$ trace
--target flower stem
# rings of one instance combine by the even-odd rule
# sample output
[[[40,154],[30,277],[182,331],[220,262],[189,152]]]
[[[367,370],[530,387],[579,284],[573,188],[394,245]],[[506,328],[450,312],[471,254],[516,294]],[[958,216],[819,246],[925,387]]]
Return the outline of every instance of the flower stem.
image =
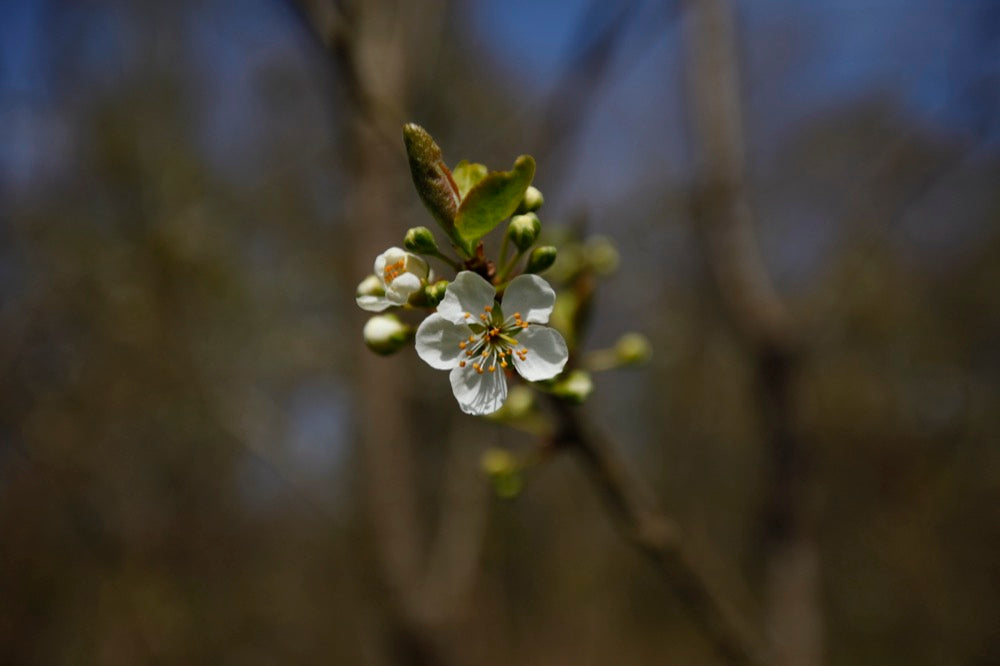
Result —
[[[504,233],[503,239],[501,245],[498,261],[502,265],[506,260],[509,249],[509,234]]]
[[[506,282],[509,274],[516,265],[525,252],[519,249],[510,262],[505,265],[496,278],[498,284]]]
[[[442,261],[454,269],[456,272],[461,270],[461,265],[456,261],[445,255],[439,251],[431,253],[427,256],[432,256]]]
[[[596,372],[610,370],[620,367],[622,365],[614,349],[599,349],[587,353],[584,357],[583,364],[588,370]]]

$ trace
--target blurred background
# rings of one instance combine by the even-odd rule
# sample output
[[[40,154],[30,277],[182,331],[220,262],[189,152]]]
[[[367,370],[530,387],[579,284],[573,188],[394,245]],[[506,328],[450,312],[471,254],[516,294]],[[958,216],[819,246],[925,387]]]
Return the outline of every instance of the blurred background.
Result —
[[[504,1],[183,0],[175,2],[3,0],[0,17],[0,664],[724,664],[658,571],[626,544],[576,459],[560,455],[529,471],[517,498],[494,497],[478,461],[489,446],[529,452],[538,442],[526,434],[458,413],[444,377],[406,351],[385,360],[365,349],[353,290],[378,254],[418,223],[432,226],[413,189],[399,132],[403,121],[419,122],[435,136],[451,165],[464,158],[507,169],[520,152],[536,156],[544,226],[607,236],[621,253],[617,272],[600,282],[584,350],[608,347],[625,331],[641,331],[652,341],[653,360],[641,369],[602,373],[585,411],[617,445],[747,617],[777,644],[775,664],[1000,664],[1000,3],[990,0]]]

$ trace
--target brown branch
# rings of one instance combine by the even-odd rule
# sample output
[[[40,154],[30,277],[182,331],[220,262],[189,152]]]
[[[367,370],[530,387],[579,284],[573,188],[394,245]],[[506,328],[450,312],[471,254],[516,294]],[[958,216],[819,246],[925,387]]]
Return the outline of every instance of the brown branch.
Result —
[[[689,64],[689,98],[695,143],[701,150],[699,183],[692,201],[693,212],[722,303],[738,331],[744,336],[757,367],[758,398],[770,465],[767,495],[763,502],[761,522],[761,556],[765,569],[765,618],[772,634],[775,663],[781,666],[813,666],[822,662],[822,611],[819,599],[818,551],[808,525],[805,513],[808,478],[805,446],[796,433],[792,390],[800,356],[800,343],[795,324],[774,287],[755,242],[752,214],[746,191],[744,146],[734,11],[727,0],[688,0],[690,32],[687,41]]]
[[[407,425],[408,386],[397,381],[396,359],[389,360],[366,354],[358,359],[358,393],[380,399],[362,401],[361,432],[367,505],[379,574],[387,592],[388,643],[395,663],[417,666],[433,666],[452,663],[455,659],[447,628],[456,618],[476,576],[487,507],[485,480],[472,472],[477,468],[468,447],[453,447],[446,477],[446,492],[438,507],[440,516],[438,533],[431,539],[420,520],[417,465],[415,461],[413,431]],[[393,159],[400,157],[402,116],[398,109],[406,105],[408,83],[406,49],[407,40],[429,39],[433,44],[438,39],[422,33],[417,18],[440,14],[406,2],[391,6],[360,3],[345,9],[323,0],[294,0],[292,9],[324,50],[341,79],[358,123],[351,134],[355,149],[349,159],[356,178],[351,215],[364,221],[356,239],[359,276],[371,271],[368,248],[379,243],[396,217],[388,193],[393,187],[386,180]]]
[[[690,550],[678,525],[657,507],[648,488],[629,468],[616,445],[584,421],[578,410],[554,397],[550,402],[556,418],[556,429],[553,441],[555,447],[569,450],[578,455],[605,502],[623,536],[662,573],[690,616],[700,627],[717,652],[731,664],[765,664],[765,651],[763,643],[755,634],[750,623],[710,577]]]

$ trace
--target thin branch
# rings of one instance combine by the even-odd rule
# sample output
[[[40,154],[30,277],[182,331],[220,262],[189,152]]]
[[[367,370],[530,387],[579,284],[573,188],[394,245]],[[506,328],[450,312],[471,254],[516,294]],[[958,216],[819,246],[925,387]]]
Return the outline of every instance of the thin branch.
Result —
[[[734,604],[704,570],[687,546],[687,542],[676,522],[659,510],[644,482],[630,470],[617,445],[603,436],[591,425],[587,423],[576,409],[553,397],[550,401],[557,423],[552,445],[577,453],[602,496],[618,528],[629,542],[647,557],[664,576],[691,617],[701,628],[718,653],[731,664],[758,665],[766,663],[764,643],[753,631],[751,623],[739,613]]]

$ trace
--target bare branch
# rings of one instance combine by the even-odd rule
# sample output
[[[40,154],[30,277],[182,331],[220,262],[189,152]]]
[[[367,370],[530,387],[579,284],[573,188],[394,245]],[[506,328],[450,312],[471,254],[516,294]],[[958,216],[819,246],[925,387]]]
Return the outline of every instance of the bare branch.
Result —
[[[629,542],[646,556],[665,577],[693,620],[699,625],[719,654],[733,664],[765,664],[765,652],[762,641],[754,634],[750,622],[739,613],[732,602],[706,573],[691,552],[677,524],[657,507],[647,487],[629,468],[616,445],[598,433],[594,427],[584,422],[578,411],[558,399],[551,399],[551,405],[557,420],[557,429],[553,439],[554,446],[572,451],[579,456],[612,514],[615,523]]]
[[[690,106],[696,145],[701,149],[700,182],[692,206],[720,298],[737,329],[746,339],[757,365],[758,398],[770,463],[769,480],[761,518],[761,553],[765,568],[765,615],[773,638],[775,663],[781,666],[812,666],[822,662],[822,612],[819,599],[818,550],[806,524],[804,492],[807,488],[806,451],[794,428],[792,385],[800,359],[797,329],[773,285],[755,242],[752,213],[746,195],[744,146],[734,12],[727,0],[689,0],[690,28],[688,40]]]

